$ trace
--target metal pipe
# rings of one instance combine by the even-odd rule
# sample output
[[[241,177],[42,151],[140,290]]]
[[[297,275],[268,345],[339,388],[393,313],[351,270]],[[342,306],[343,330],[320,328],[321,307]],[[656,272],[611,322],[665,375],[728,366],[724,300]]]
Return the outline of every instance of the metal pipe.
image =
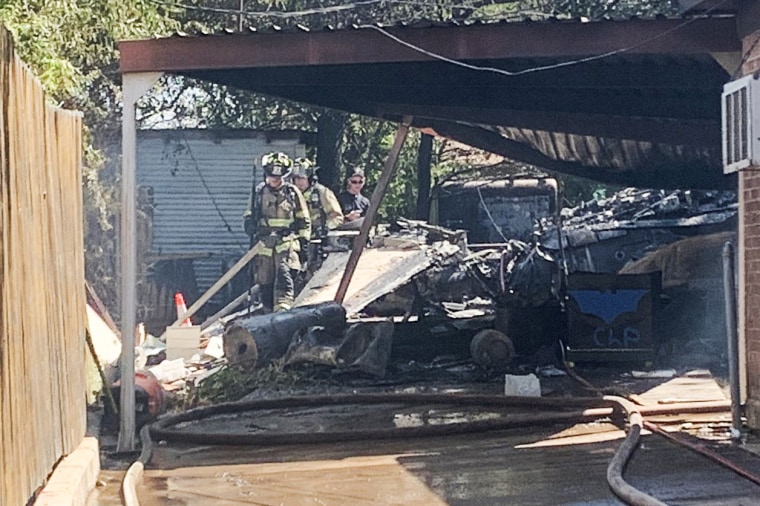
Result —
[[[727,349],[728,359],[732,422],[732,437],[736,439],[740,438],[742,425],[741,416],[739,374],[738,339],[738,331],[736,321],[736,290],[734,274],[734,249],[732,243],[727,241],[724,245],[722,254],[723,258],[723,271],[726,331],[728,345]]]

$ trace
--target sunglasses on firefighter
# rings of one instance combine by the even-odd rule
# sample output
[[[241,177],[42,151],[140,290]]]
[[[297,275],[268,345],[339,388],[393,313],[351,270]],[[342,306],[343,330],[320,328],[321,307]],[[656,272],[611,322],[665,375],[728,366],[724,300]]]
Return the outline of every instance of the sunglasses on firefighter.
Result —
[[[362,179],[350,179],[349,182],[350,184],[354,184],[356,185],[361,184],[365,181]]]

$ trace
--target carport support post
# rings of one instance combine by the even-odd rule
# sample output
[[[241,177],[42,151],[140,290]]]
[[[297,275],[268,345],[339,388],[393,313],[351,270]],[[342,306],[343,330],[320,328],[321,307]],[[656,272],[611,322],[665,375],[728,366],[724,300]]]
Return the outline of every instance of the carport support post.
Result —
[[[386,159],[381,176],[374,190],[370,200],[370,204],[361,227],[359,235],[355,238],[353,246],[334,299],[337,303],[342,304],[352,277],[358,264],[359,259],[369,236],[369,231],[373,223],[381,202],[395,171],[397,160],[406,137],[412,120],[412,116],[404,116],[402,122],[397,131],[394,143]]]
[[[418,190],[416,208],[416,219],[426,221],[430,219],[430,202],[431,168],[431,164],[433,141],[433,136],[429,134],[423,133],[420,138],[420,142],[418,150],[417,172],[418,180]]]
[[[135,404],[134,379],[136,311],[136,131],[135,105],[138,99],[151,88],[162,74],[158,73],[133,73],[123,75],[122,163],[120,252],[121,260],[121,327],[122,347],[120,363],[120,427],[117,448],[118,452],[134,451],[135,447]]]
[[[731,400],[732,426],[732,437],[736,439],[740,438],[742,425],[741,418],[739,375],[738,330],[736,320],[737,309],[736,296],[734,249],[731,242],[725,242],[723,249],[723,269],[726,327],[728,343],[727,347],[729,380]]]

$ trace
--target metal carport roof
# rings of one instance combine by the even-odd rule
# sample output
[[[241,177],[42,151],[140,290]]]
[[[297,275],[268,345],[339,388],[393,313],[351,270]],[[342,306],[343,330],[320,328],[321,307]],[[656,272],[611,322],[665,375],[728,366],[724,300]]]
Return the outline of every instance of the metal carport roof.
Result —
[[[741,45],[733,15],[703,16],[689,18],[583,22],[579,20],[458,25],[360,26],[348,29],[315,31],[274,29],[266,33],[237,33],[121,42],[119,46],[124,84],[124,104],[121,245],[122,259],[122,416],[118,449],[134,450],[134,368],[135,288],[135,103],[162,73],[174,73],[298,101],[390,120],[413,116],[413,125],[516,160],[563,172],[635,186],[721,187],[734,182],[722,175],[720,156],[720,91],[741,61]]]
[[[298,29],[174,37],[120,42],[121,73],[169,72],[316,105],[396,121],[404,115],[414,115],[413,125],[520,161],[604,181],[639,186],[658,184],[700,187],[726,186],[720,167],[720,91],[731,75],[719,62],[730,68],[740,60],[741,45],[732,15],[712,17],[610,21],[503,22],[494,24],[389,26],[364,25],[340,30],[307,31]]]

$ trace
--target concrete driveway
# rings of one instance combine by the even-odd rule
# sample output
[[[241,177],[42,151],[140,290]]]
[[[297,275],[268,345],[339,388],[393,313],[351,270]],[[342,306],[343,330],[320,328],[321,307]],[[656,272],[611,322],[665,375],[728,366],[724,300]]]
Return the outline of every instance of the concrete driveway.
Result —
[[[606,481],[606,469],[625,433],[606,419],[595,422],[519,428],[501,431],[420,438],[251,447],[174,444],[156,444],[151,461],[136,492],[142,504],[149,505],[402,505],[623,505],[611,492]],[[645,433],[638,449],[626,468],[625,477],[631,485],[671,505],[760,505],[760,486],[707,458],[659,436]],[[760,456],[748,450],[759,447],[752,437],[743,445],[732,444],[726,436],[731,414],[727,411],[716,413],[673,415],[650,417],[667,430],[678,432],[717,452],[760,477]],[[636,395],[640,403],[649,405],[724,399],[722,390],[711,377],[695,375],[641,383]],[[120,471],[103,471],[104,486],[91,498],[90,504],[116,504]],[[293,411],[294,426],[318,431],[320,426]],[[355,427],[369,423],[374,414],[356,409]],[[350,413],[342,412],[338,420],[342,427],[351,427]],[[263,413],[255,421],[257,425],[268,425]],[[215,431],[225,424],[215,421]]]

